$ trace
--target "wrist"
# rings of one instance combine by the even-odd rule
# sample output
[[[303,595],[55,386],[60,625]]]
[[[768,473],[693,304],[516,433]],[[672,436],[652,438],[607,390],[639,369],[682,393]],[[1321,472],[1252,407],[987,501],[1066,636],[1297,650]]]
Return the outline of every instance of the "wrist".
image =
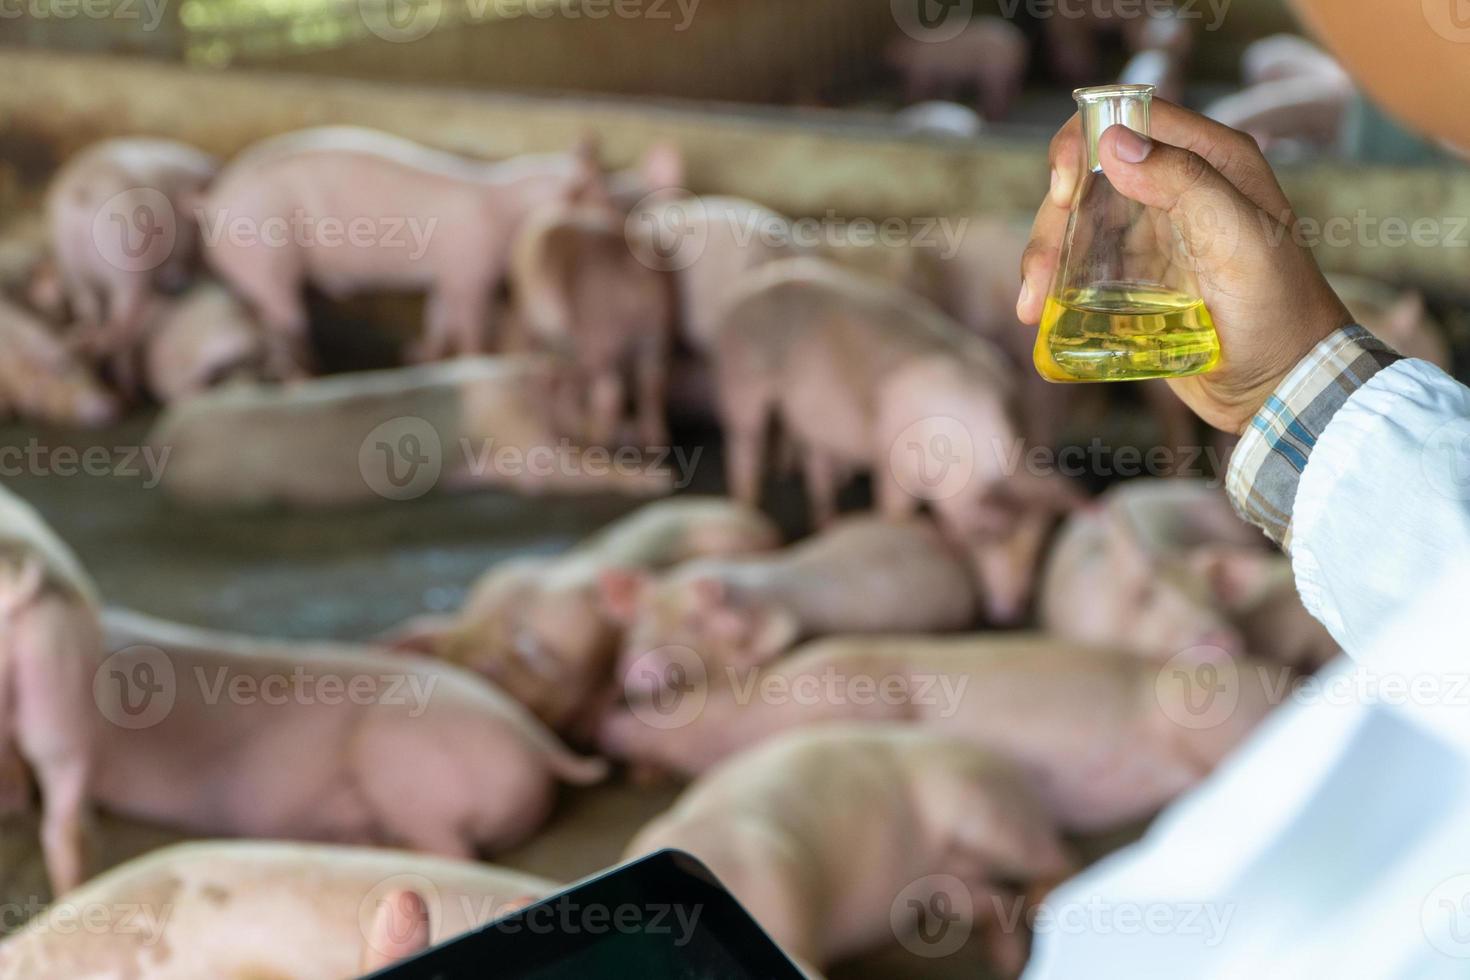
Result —
[[[1259,377],[1246,381],[1241,387],[1242,395],[1238,402],[1240,410],[1232,430],[1237,436],[1243,436],[1270,400],[1304,364],[1316,354],[1323,343],[1339,331],[1354,324],[1354,318],[1334,295],[1332,309],[1319,316],[1303,319],[1298,329],[1267,357],[1258,358],[1258,363],[1263,366]]]
[[[1350,324],[1337,329],[1313,346],[1267,395],[1241,431],[1242,438],[1232,454],[1226,480],[1228,494],[1240,515],[1261,529],[1279,545],[1289,550],[1296,488],[1322,432],[1349,398],[1377,373],[1402,358],[1362,327]]]

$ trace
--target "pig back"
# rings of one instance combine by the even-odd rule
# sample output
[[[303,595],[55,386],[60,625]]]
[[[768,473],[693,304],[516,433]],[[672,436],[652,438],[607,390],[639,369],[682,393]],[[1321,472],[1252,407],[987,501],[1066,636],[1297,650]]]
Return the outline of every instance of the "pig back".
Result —
[[[507,902],[550,894],[557,886],[546,880],[496,867],[389,850],[257,842],[185,844],[156,851],[114,869],[65,897],[0,946],[0,980],[68,980],[79,977],[115,980],[195,980],[204,976],[229,980],[267,976],[284,980],[334,980],[355,975],[380,901],[397,888],[413,888],[428,902],[433,942],[439,942],[491,919]],[[94,917],[100,908],[128,918],[107,929],[74,929],[82,911]]]
[[[702,557],[763,551],[777,546],[781,537],[774,524],[759,511],[725,497],[687,496],[648,504],[600,531],[574,549],[563,564],[591,574],[608,567],[661,568]]]
[[[437,459],[446,470],[462,464],[461,439],[497,436],[500,444],[512,443],[506,432],[519,436],[526,423],[514,410],[534,369],[530,358],[465,358],[450,362],[323,378],[285,386],[236,386],[215,390],[169,407],[149,435],[150,444],[171,452],[161,485],[173,495],[203,505],[246,506],[277,502],[317,505],[372,499],[383,490],[368,483],[365,472],[379,473],[367,464],[409,446],[421,457],[438,449]],[[393,461],[400,468],[410,457],[402,454]]]

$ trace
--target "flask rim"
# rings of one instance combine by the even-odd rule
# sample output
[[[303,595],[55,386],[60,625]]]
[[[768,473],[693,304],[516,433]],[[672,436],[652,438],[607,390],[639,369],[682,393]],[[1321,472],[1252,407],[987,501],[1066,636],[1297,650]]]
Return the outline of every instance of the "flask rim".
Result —
[[[1080,104],[1085,104],[1119,98],[1132,98],[1144,100],[1151,100],[1156,90],[1156,86],[1140,84],[1112,84],[1101,86],[1077,88],[1073,93],[1074,100]]]

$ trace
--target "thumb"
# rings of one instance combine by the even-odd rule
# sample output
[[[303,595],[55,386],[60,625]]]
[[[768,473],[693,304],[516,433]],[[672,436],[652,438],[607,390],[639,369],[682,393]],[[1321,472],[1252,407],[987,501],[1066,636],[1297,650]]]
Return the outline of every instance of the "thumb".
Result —
[[[1194,261],[1204,268],[1221,265],[1233,256],[1255,207],[1207,160],[1194,152],[1148,138],[1120,124],[1107,129],[1099,141],[1099,159],[1110,182],[1123,196],[1167,214]]]
[[[408,890],[401,890],[385,896],[379,905],[369,937],[361,959],[361,968],[364,973],[379,970],[424,951],[430,944],[429,912],[425,901],[418,893]]]

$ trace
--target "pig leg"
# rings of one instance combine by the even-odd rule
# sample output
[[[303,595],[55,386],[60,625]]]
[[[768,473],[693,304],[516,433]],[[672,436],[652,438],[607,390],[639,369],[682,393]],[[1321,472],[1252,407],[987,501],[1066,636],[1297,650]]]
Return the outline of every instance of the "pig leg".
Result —
[[[73,277],[65,277],[64,290],[73,317],[83,329],[75,338],[76,346],[80,349],[88,349],[97,343],[97,334],[101,329],[103,318],[103,305],[98,294],[91,285]]]
[[[263,249],[252,252],[227,252],[216,248],[211,253],[211,262],[218,274],[249,302],[265,328],[266,370],[269,376],[284,380],[302,377],[312,362],[309,343],[309,319],[303,299],[303,272],[296,257],[281,249]]]
[[[107,323],[102,342],[104,353],[119,354],[127,351],[138,342],[148,301],[149,291],[147,280],[140,276],[130,276],[115,284],[108,298]]]
[[[803,469],[806,492],[812,520],[815,526],[820,528],[830,525],[836,517],[836,502],[838,483],[836,462],[831,455],[809,445],[803,457]]]
[[[90,609],[81,603],[47,594],[16,615],[12,646],[16,734],[21,752],[35,773],[43,804],[41,828],[42,848],[53,891],[58,894],[71,890],[85,879],[85,815],[95,750],[92,678],[101,644],[100,632]]]
[[[456,355],[472,356],[485,351],[485,339],[489,322],[489,285],[483,282],[466,283],[439,283],[429,298],[423,339],[411,352],[412,359],[419,362],[433,361]]]
[[[616,368],[600,370],[591,376],[588,404],[587,436],[590,444],[600,446],[610,446],[618,439],[626,393],[624,381]]]
[[[639,435],[645,449],[663,448],[669,444],[669,435],[665,419],[668,382],[668,351],[664,345],[651,343],[640,346],[635,367],[637,388],[636,401]]]
[[[872,471],[873,491],[875,499],[875,509],[883,516],[892,519],[900,519],[913,515],[919,508],[919,501],[903,487],[897,476],[890,468],[888,459],[884,455]]]
[[[1173,463],[1171,467],[1171,475],[1205,475],[1201,474],[1180,474],[1179,469],[1184,460],[1189,458],[1191,444],[1195,441],[1196,429],[1193,414],[1163,380],[1144,382],[1143,389],[1144,395],[1161,430],[1162,444],[1169,449]]]
[[[764,423],[747,428],[726,430],[726,447],[727,477],[733,497],[738,501],[752,507],[759,506],[764,478],[764,465],[765,440]]]
[[[29,806],[29,775],[24,762],[18,754],[11,726],[15,715],[12,699],[12,681],[13,659],[4,646],[5,640],[0,638],[0,817],[25,812]]]
[[[774,396],[769,387],[770,377],[762,375],[763,368],[738,347],[728,343],[721,343],[715,362],[716,372],[717,412],[726,440],[726,478],[731,494],[738,502],[758,508],[764,481],[765,442]],[[727,324],[723,329],[730,335],[731,327]]]
[[[0,818],[24,813],[29,810],[31,797],[31,781],[29,771],[14,744],[7,744],[0,752]]]

